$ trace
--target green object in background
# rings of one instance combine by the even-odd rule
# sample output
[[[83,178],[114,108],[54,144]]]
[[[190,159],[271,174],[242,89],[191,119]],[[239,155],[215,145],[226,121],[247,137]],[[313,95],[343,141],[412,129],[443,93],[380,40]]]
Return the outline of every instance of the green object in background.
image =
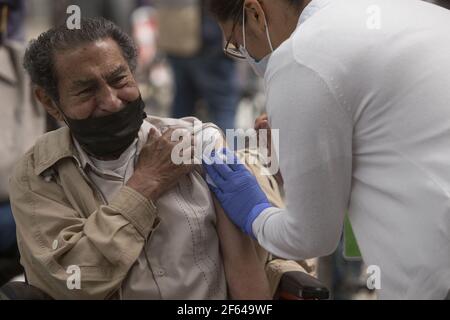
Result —
[[[348,260],[361,260],[362,258],[361,253],[351,226],[350,221],[347,215],[346,215],[344,223],[344,258]]]

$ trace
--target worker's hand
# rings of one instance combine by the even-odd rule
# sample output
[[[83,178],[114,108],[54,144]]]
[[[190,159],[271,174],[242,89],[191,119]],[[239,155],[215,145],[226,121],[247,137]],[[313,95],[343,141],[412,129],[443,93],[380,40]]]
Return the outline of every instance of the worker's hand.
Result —
[[[272,151],[272,134],[270,126],[268,120],[268,116],[265,112],[262,115],[258,117],[255,121],[254,129],[256,130],[257,134],[258,147],[261,143],[263,143],[260,138],[260,134],[259,130],[263,129],[267,130],[267,139],[263,140],[266,141],[267,145],[267,158],[271,158],[273,152]],[[274,177],[280,187],[282,187],[284,183],[282,175],[280,170],[278,170]],[[266,165],[270,166],[270,163]],[[274,156],[276,156],[275,153]]]
[[[257,133],[258,144],[259,146],[260,141],[259,130],[263,130],[263,129],[267,130],[267,146],[268,152],[267,156],[270,157],[272,148],[271,143],[271,129],[268,120],[268,114],[264,113],[256,119],[255,122],[254,128]]]
[[[158,136],[156,130],[152,128],[148,136],[148,139],[139,156],[139,159],[134,173],[126,185],[141,193],[149,200],[155,201],[163,194],[174,186],[182,175],[186,175],[194,169],[193,164],[175,164],[172,158],[172,151],[179,141],[171,141],[173,130],[167,130],[162,136]],[[192,149],[184,151],[192,153]]]
[[[234,152],[223,149],[222,152],[213,152],[209,163],[203,161],[203,165],[209,177],[207,180],[210,188],[214,193],[228,216],[239,228],[247,234],[253,236],[252,226],[253,222],[261,213],[265,209],[271,206],[269,201],[259,185],[256,179],[238,159]]]

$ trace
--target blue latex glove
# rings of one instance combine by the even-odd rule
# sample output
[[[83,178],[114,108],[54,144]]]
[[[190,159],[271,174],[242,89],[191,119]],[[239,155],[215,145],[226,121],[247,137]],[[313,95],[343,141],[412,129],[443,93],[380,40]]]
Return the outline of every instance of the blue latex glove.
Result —
[[[234,152],[223,149],[221,153],[212,152],[210,161],[213,163],[209,164],[203,161],[203,165],[209,177],[207,180],[209,187],[214,193],[228,216],[243,232],[254,237],[252,227],[254,220],[260,215],[262,211],[271,206],[269,201],[259,185],[256,179],[238,159]],[[225,157],[227,161],[224,161]]]

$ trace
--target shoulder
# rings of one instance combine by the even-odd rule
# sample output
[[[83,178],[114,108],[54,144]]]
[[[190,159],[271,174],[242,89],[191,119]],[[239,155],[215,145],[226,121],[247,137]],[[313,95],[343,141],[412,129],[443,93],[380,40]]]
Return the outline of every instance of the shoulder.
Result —
[[[64,158],[73,156],[73,147],[71,142],[69,129],[66,126],[57,130],[49,132],[38,138],[36,142],[18,161],[13,171],[12,178],[18,183],[28,183],[32,177],[37,177],[52,167],[55,163]]]
[[[196,157],[200,158],[204,156],[209,156],[214,149],[221,148],[226,146],[226,140],[225,135],[219,127],[213,123],[209,122],[205,123],[194,117],[188,117],[177,119],[150,116],[145,120],[162,132],[166,129],[178,129],[185,130],[192,134],[193,134],[195,142],[194,147]],[[185,138],[185,132],[181,135]]]
[[[216,124],[209,122],[203,122],[196,117],[172,118],[166,118],[153,116],[149,116],[145,120],[157,128],[158,130],[163,131],[166,129],[183,129],[190,130],[196,137],[200,137],[204,142],[211,139],[211,137],[219,135],[220,136],[224,135],[222,131]]]
[[[34,155],[34,150],[35,149],[31,148],[17,161],[10,178],[10,182],[11,188],[10,192],[13,193],[12,185],[17,185],[28,186],[30,178],[34,173],[34,162],[35,164]]]

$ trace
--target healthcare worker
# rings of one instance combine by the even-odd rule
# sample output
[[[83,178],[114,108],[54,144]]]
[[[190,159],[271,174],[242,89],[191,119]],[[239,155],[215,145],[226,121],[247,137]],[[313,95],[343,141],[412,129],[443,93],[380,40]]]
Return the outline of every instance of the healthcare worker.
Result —
[[[335,249],[341,236],[344,216],[348,211],[366,265],[372,265],[379,298],[388,299],[445,299],[450,288],[450,11],[419,0],[210,0],[211,10],[220,23],[227,41],[225,52],[238,58],[246,59],[265,80],[269,121],[272,130],[279,129],[280,141],[277,149],[286,192],[286,210],[272,207],[258,186],[255,179],[242,165],[204,164],[212,182],[210,186],[233,222],[276,256],[292,259],[303,259],[331,254]]]

